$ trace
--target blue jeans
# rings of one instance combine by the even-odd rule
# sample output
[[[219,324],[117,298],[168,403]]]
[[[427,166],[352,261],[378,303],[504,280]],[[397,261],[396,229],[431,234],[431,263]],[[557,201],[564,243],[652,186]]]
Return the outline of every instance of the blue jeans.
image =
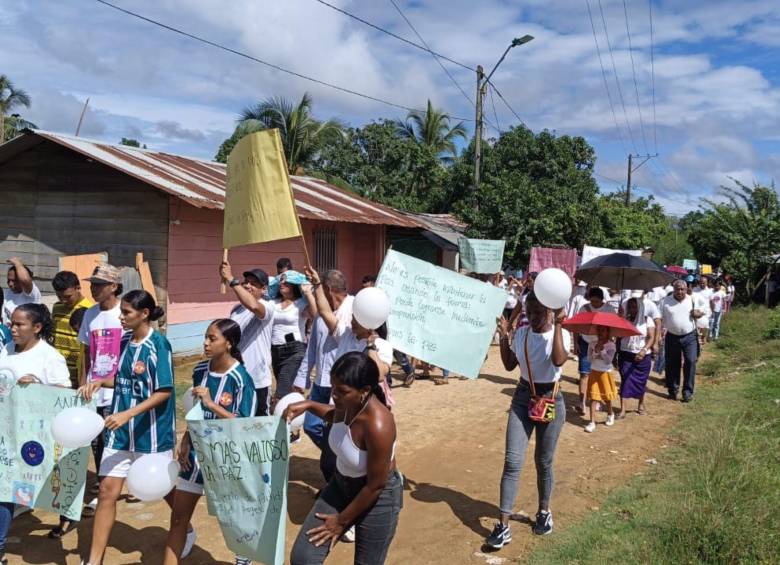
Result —
[[[322,419],[310,412],[306,412],[303,427],[304,431],[318,448],[322,451],[324,443],[327,439],[325,424]],[[331,387],[323,387],[313,383],[310,391],[309,399],[313,401],[325,404],[329,403],[331,395]]]
[[[722,315],[722,311],[716,311],[718,312],[713,312],[710,321],[710,339],[715,340],[719,339],[720,325]]]
[[[13,503],[4,502],[0,502],[0,558],[2,558],[5,553],[7,536],[12,522],[15,506]]]
[[[694,392],[696,367],[699,351],[698,335],[696,329],[689,334],[680,336],[671,333],[667,333],[665,341],[666,355],[666,383],[669,393],[676,396],[680,385],[681,368],[683,372],[683,397],[691,397]],[[681,366],[681,361],[684,357],[684,361]]]

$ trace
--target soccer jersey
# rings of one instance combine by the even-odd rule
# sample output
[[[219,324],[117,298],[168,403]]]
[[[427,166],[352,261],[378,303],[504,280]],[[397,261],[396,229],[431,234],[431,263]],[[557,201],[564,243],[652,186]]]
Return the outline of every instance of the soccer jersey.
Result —
[[[0,356],[1,358],[4,354],[12,352],[14,348],[12,337],[10,330],[4,325],[0,324]]]
[[[174,379],[171,347],[167,339],[156,330],[150,330],[149,335],[139,343],[132,343],[132,333],[129,332],[122,336],[119,369],[115,378],[114,394],[111,412],[113,414],[127,410],[143,402],[159,390],[171,390],[172,394],[165,402],[150,410],[133,418],[124,426],[116,430],[106,432],[106,448],[144,453],[154,453],[172,450],[175,443],[175,397],[173,393]]]
[[[210,370],[210,361],[206,360],[198,364],[193,371],[193,387],[204,386],[209,390],[211,398],[223,408],[237,417],[249,417],[254,416],[256,408],[256,397],[253,380],[243,365],[237,362],[225,373],[217,373]],[[189,459],[190,469],[186,471],[181,471],[180,476],[187,481],[203,485],[203,481],[194,451],[190,443]],[[202,406],[204,419],[208,420],[220,418],[213,411],[204,406]]]

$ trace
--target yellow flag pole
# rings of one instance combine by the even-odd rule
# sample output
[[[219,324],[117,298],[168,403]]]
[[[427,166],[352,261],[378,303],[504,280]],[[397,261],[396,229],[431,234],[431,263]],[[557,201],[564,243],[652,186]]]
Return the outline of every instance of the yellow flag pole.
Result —
[[[228,262],[228,255],[229,251],[226,247],[225,249],[224,247],[223,252],[222,262]],[[220,293],[224,295],[225,294],[227,289],[226,285],[224,281],[221,281],[220,286]]]
[[[290,195],[293,204],[293,208],[299,231],[306,266],[313,268],[308,252],[302,226],[295,202],[295,197],[289,171],[289,166],[286,160],[286,157],[282,149],[280,152],[284,161]]]

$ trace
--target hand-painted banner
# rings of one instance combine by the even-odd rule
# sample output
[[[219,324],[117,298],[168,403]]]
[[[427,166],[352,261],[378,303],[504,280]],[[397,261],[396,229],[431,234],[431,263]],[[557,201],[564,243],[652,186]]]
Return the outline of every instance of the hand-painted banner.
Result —
[[[505,291],[488,284],[391,250],[387,254],[378,277],[377,286],[385,291],[390,298],[391,308],[388,324],[389,340],[394,348],[434,365],[471,378],[476,378],[483,363],[507,296]]]
[[[458,240],[460,260],[460,267],[468,272],[483,274],[494,274],[502,270],[505,240],[486,240],[461,238]]]
[[[614,253],[623,253],[635,256],[641,257],[643,251],[639,250],[624,250],[603,248],[586,245],[583,248],[582,259],[581,263],[582,265],[595,258]]]
[[[575,250],[569,249],[533,247],[531,253],[528,269],[529,272],[540,272],[545,269],[550,268],[557,268],[564,271],[568,275],[573,278],[577,267],[577,254]]]
[[[81,515],[90,449],[86,447],[75,449],[68,449],[55,442],[51,430],[52,421],[59,412],[69,407],[84,406],[94,409],[94,404],[85,402],[74,390],[37,384],[21,385],[0,375],[0,501],[38,508],[63,515],[72,520],[79,520]]]
[[[687,270],[695,271],[698,267],[698,265],[697,260],[693,259],[684,259],[683,262],[683,267]]]
[[[259,243],[294,237],[301,235],[292,190],[286,168],[279,130],[273,129],[247,135],[238,142],[228,157],[223,234],[223,248],[230,248],[241,245]]]
[[[190,436],[203,477],[208,510],[219,522],[227,547],[237,554],[270,565],[278,565],[284,563],[288,472],[289,464],[289,426],[278,417],[263,417],[205,420],[199,403],[186,416]]]
[[[707,264],[702,264],[700,265],[701,269],[701,274],[704,275],[711,275],[713,271],[711,265]]]

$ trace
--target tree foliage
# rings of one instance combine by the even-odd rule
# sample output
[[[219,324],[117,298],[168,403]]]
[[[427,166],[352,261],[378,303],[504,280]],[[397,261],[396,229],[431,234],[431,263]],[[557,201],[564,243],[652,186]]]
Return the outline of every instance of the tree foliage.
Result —
[[[0,76],[0,144],[6,140],[14,138],[25,128],[36,128],[35,124],[33,124],[24,119],[17,113],[11,113],[16,109],[21,107],[28,108],[31,106],[31,98],[27,92],[19,88],[17,88],[8,76],[4,74]]]
[[[598,202],[598,220],[593,237],[593,244],[614,249],[640,249],[652,245],[664,234],[670,229],[668,220],[661,206],[652,199],[640,198],[625,205],[625,192],[617,192],[600,196]]]
[[[407,115],[406,121],[397,120],[397,134],[404,139],[409,139],[427,147],[431,150],[446,163],[451,163],[457,155],[456,140],[461,139],[465,140],[467,136],[466,129],[462,122],[450,127],[451,117],[446,113],[434,107],[428,99],[426,112],[410,111]]]

